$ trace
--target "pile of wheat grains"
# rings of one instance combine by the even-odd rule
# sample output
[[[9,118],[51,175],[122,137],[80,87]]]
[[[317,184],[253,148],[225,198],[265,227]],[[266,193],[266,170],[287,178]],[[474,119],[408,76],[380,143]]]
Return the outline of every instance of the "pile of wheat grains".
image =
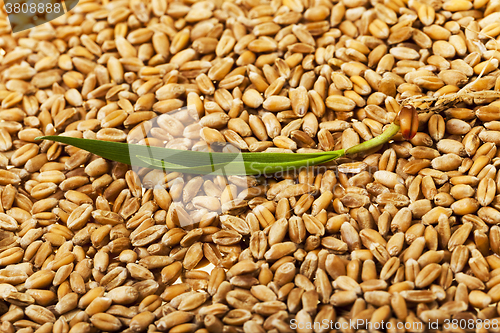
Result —
[[[500,32],[500,6],[497,0],[340,0],[216,0],[202,1],[82,0],[71,13],[42,26],[12,35],[5,12],[0,16],[0,333],[168,332],[172,333],[403,332],[500,332],[500,200],[500,151],[500,105],[495,91],[500,90],[499,52],[496,39]],[[203,151],[226,142],[242,151],[302,153],[347,148],[377,136],[394,120],[403,103],[411,102],[419,110],[419,131],[410,142],[399,136],[379,149],[318,168],[308,168],[271,177],[185,175],[144,169],[137,173],[126,165],[107,160],[70,146],[34,139],[40,135],[60,135]],[[468,84],[469,95],[433,99],[455,93]],[[200,120],[186,124],[186,114],[196,112]],[[146,141],[136,135],[143,129],[151,130]],[[165,186],[142,186],[163,179]],[[432,108],[437,101],[448,106]]]

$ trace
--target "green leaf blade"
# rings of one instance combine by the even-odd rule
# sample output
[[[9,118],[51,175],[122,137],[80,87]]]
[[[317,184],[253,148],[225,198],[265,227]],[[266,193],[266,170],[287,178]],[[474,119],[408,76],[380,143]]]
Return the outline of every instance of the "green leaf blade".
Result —
[[[328,162],[349,154],[353,154],[369,150],[388,142],[400,129],[399,125],[392,123],[381,135],[345,150],[332,151],[313,153],[267,153],[263,152],[235,153],[203,152],[199,151],[181,150],[133,144],[59,136],[45,136],[36,138],[36,140],[49,140],[71,145],[108,159],[137,167],[141,167],[161,169],[167,171],[202,174],[237,175],[268,175],[279,172],[285,172]]]
[[[36,139],[51,140],[80,148],[107,159],[138,167],[143,167],[161,169],[168,171],[202,174],[222,174],[241,175],[269,174],[324,163],[344,155],[344,150],[320,153],[297,154],[293,153],[217,153],[171,149],[133,144],[87,139],[59,136],[45,136]]]

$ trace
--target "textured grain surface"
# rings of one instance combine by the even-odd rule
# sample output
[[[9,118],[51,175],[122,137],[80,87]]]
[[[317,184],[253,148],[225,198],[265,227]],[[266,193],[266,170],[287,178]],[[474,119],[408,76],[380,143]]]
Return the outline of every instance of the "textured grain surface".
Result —
[[[330,328],[318,324],[331,321],[347,327],[350,320],[364,323],[338,332],[379,332],[377,324],[405,325],[407,332],[469,332],[443,325],[447,320],[490,320],[490,326],[474,324],[470,332],[498,332],[500,289],[500,177],[497,147],[500,143],[499,58],[496,39],[500,33],[496,2],[476,0],[420,1],[311,0],[165,1],[114,0],[110,1],[82,1],[69,15],[13,36],[3,12],[0,21],[0,332],[162,332],[233,333],[331,332]],[[405,133],[419,131],[407,142],[400,133],[384,146],[337,163],[279,173],[274,177],[190,175],[129,167],[59,143],[34,140],[41,135],[59,135],[197,151],[302,153],[346,149],[378,135],[396,119]],[[415,105],[419,116],[396,118],[403,104]],[[425,325],[439,321],[439,330]]]

